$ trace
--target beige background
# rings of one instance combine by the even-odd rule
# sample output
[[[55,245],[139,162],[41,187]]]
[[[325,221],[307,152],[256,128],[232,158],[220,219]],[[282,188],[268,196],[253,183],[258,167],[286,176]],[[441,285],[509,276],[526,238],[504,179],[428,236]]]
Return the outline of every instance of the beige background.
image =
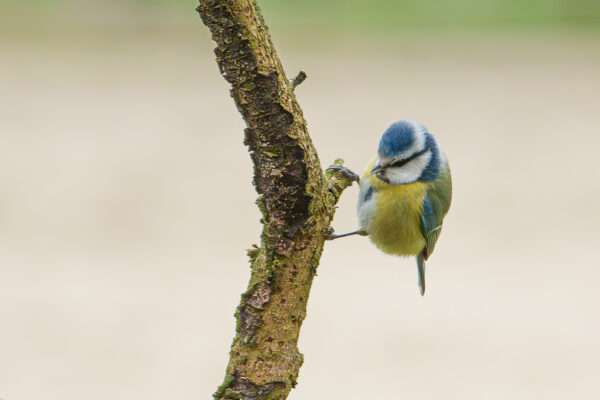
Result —
[[[600,178],[597,157],[599,146],[600,40],[592,34],[475,35],[407,35],[377,39],[329,36],[319,42],[310,34],[287,35],[274,30],[276,44],[290,77],[303,68],[310,77],[296,91],[324,165],[340,156],[357,171],[374,155],[381,132],[393,121],[405,118],[417,119],[435,133],[448,155],[454,175],[454,201],[438,246],[428,265],[428,293],[423,299],[418,294],[415,262],[382,255],[366,238],[350,238],[327,244],[314,285],[299,345],[306,359],[291,399],[551,399],[594,398],[600,395],[600,347],[598,241]],[[250,274],[244,250],[258,241],[260,229],[251,179],[251,163],[242,142],[243,124],[215,64],[207,32],[191,13],[185,20],[131,28],[117,18],[112,25],[80,29],[58,26],[0,36],[0,251],[0,395],[4,400],[185,399],[208,398],[222,380],[234,327],[233,313]],[[344,194],[334,225],[339,233],[355,228],[356,187]]]

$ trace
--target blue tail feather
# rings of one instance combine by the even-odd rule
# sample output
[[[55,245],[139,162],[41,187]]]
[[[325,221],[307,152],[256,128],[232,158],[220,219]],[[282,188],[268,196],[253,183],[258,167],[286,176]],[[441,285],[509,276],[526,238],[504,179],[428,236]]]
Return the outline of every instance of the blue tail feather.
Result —
[[[423,253],[421,253],[416,257],[418,269],[418,282],[421,296],[423,296],[425,292],[425,263]]]

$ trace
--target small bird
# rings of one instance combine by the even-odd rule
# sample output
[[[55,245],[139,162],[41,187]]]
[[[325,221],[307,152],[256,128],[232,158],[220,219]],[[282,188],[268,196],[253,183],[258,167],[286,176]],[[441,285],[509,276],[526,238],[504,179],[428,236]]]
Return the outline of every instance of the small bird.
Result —
[[[340,235],[331,235],[331,239],[357,234],[368,235],[373,243],[382,251],[389,254],[404,256],[415,255],[418,268],[418,280],[421,296],[425,291],[425,262],[432,253],[441,232],[443,220],[450,207],[452,190],[450,169],[446,158],[435,138],[422,124],[409,120],[402,120],[392,124],[384,133],[379,144],[377,156],[368,165],[361,178],[344,167],[331,167],[343,171],[359,182],[360,187],[357,210],[360,229],[354,232]]]

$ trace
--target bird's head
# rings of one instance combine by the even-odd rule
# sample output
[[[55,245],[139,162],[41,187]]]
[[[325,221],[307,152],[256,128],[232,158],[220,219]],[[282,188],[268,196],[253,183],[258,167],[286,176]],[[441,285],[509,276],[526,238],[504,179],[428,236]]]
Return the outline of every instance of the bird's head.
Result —
[[[443,156],[433,135],[422,125],[416,122],[408,120],[402,120],[392,124],[384,133],[379,144],[377,161],[375,166],[371,171],[376,177],[385,182],[394,185],[406,184],[418,181],[430,181],[436,179],[439,174],[440,166]]]

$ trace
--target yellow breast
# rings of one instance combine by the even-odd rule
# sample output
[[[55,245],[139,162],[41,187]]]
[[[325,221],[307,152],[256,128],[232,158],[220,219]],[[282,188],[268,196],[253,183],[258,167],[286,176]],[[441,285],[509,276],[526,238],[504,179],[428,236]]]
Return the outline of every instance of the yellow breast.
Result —
[[[415,255],[420,253],[425,246],[425,241],[420,229],[420,217],[423,201],[426,195],[427,187],[425,183],[417,182],[401,185],[389,185],[367,172],[362,179],[369,179],[374,189],[374,195],[376,206],[368,227],[369,237],[380,250],[386,253],[398,255]]]

